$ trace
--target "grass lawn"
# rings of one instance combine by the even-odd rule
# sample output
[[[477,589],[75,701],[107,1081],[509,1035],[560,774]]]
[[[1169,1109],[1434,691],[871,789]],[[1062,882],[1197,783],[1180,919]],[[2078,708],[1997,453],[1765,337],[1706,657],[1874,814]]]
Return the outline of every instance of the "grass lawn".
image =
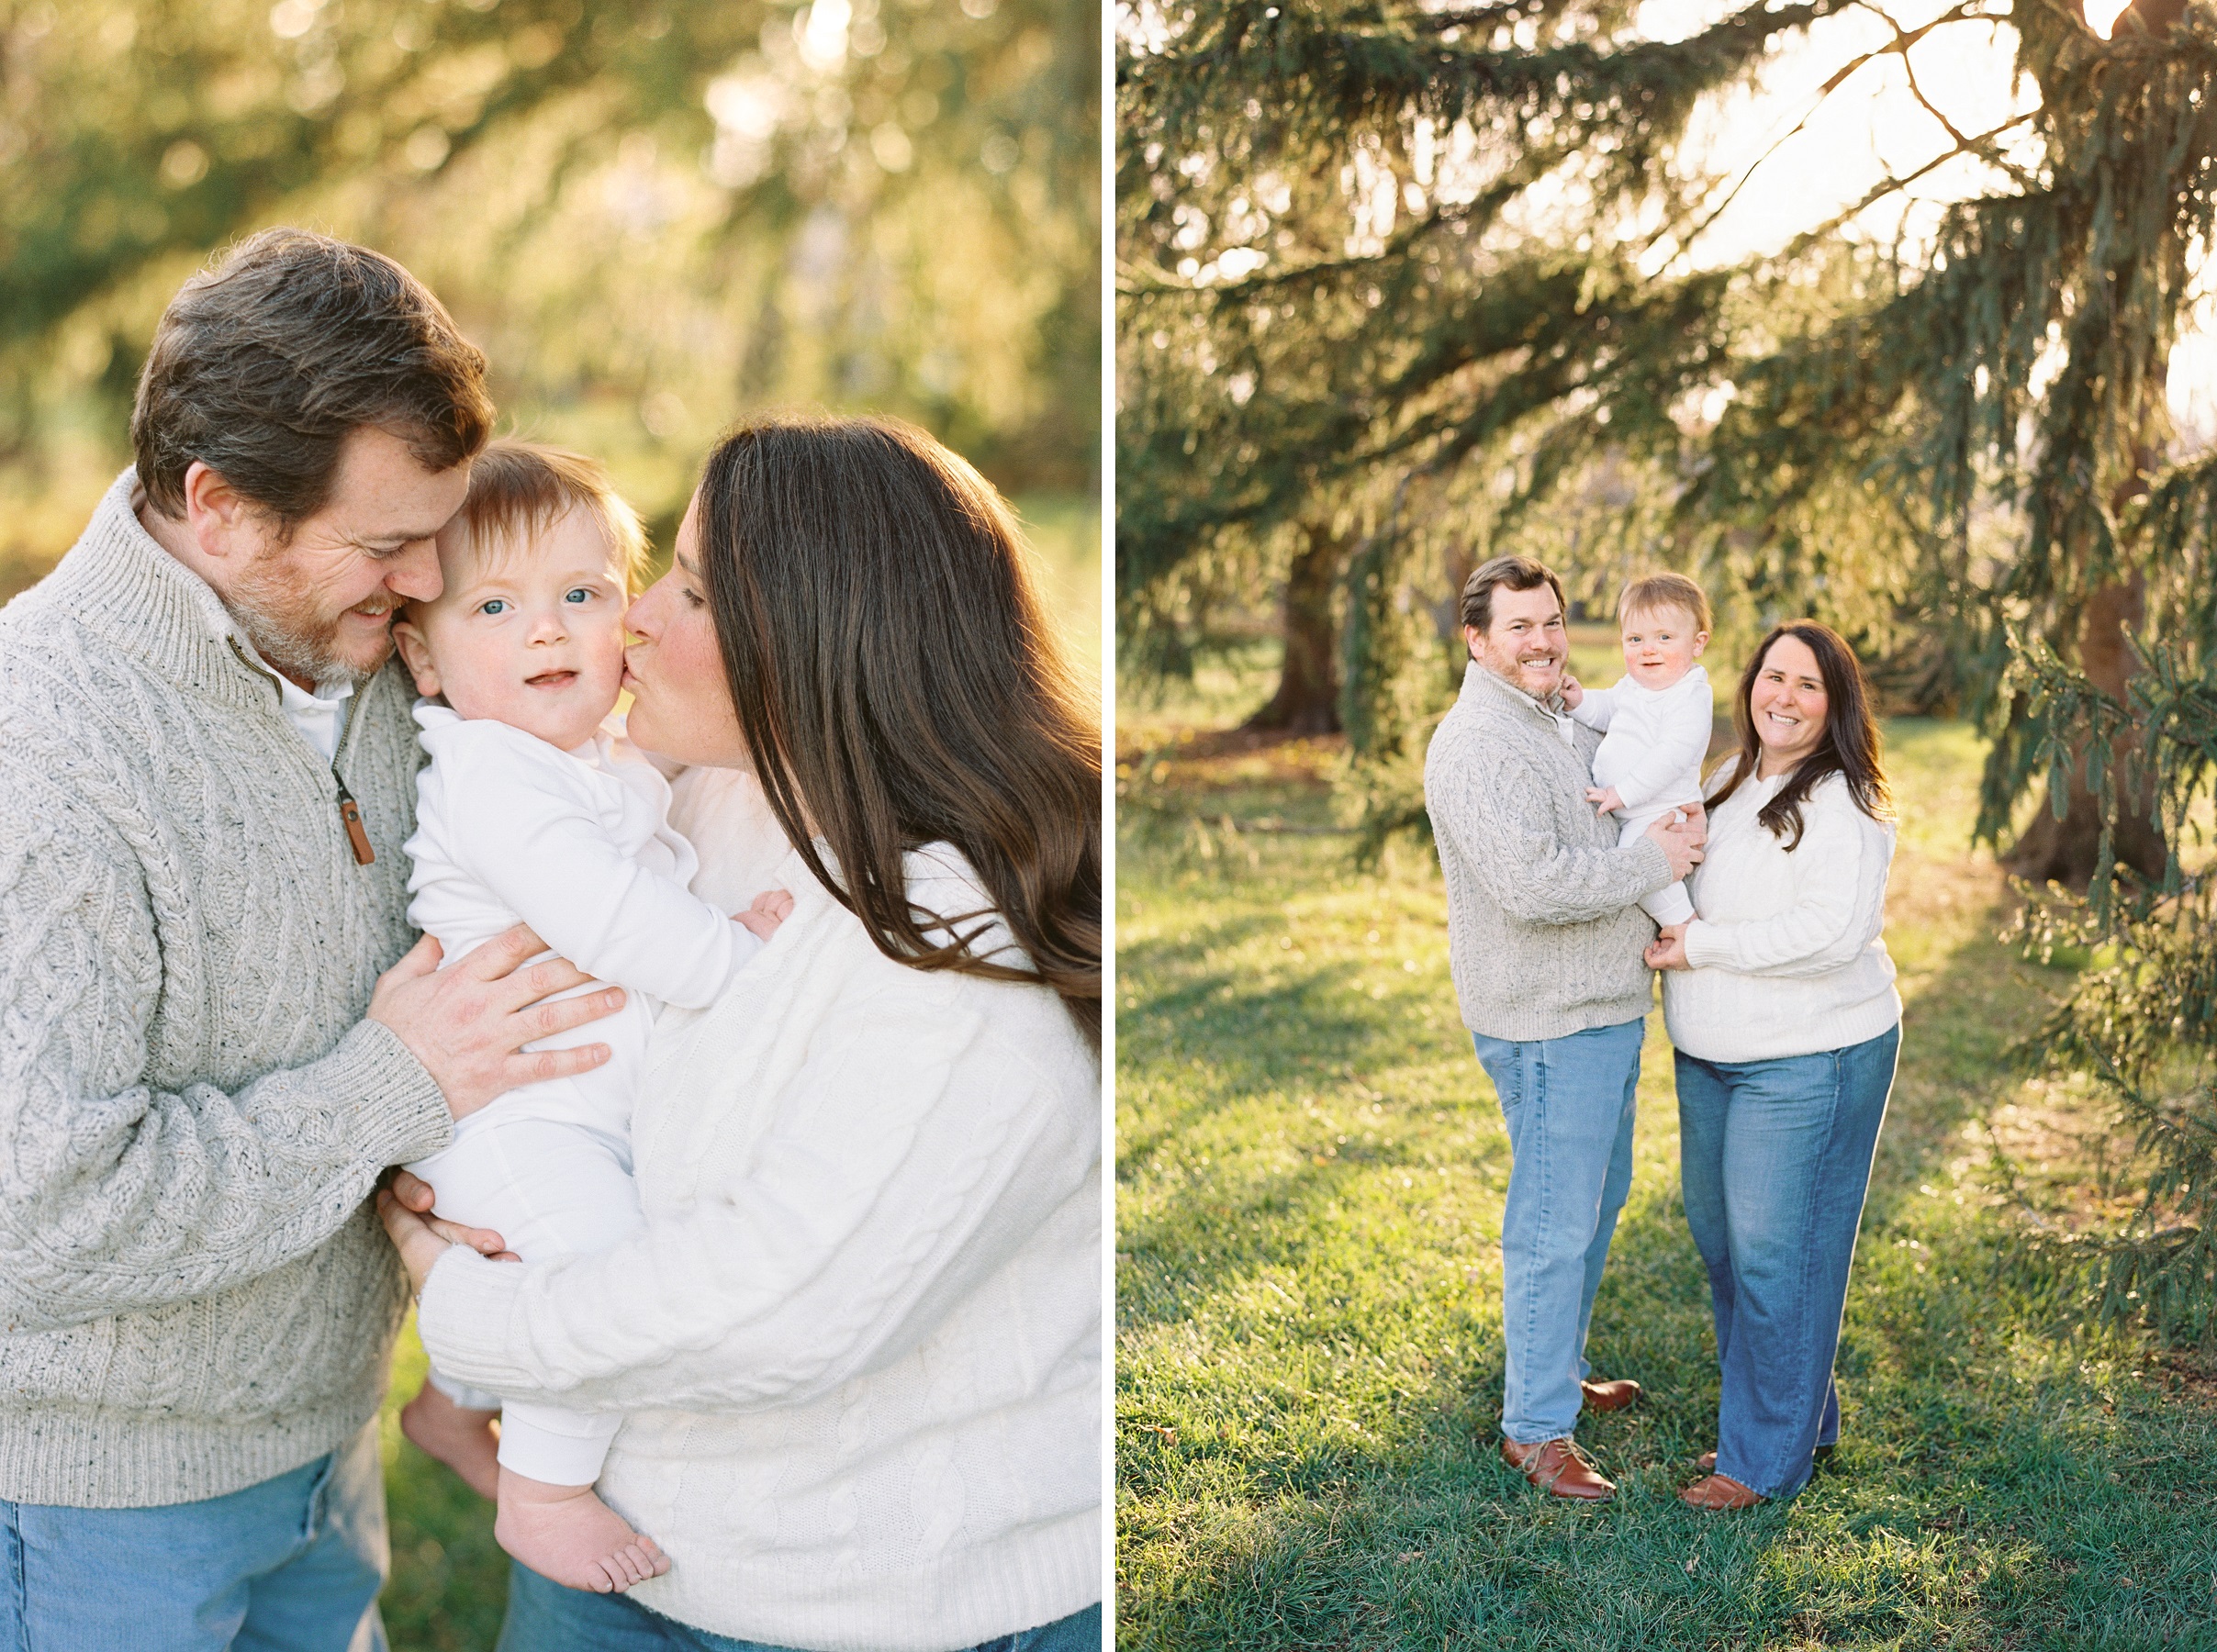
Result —
[[[2002,1057],[2064,977],[2027,967],[1995,942],[2007,894],[1991,859],[1965,849],[1980,753],[1960,725],[1902,720],[1886,731],[1903,820],[1887,932],[1907,1006],[1903,1055],[1865,1214],[1839,1362],[1845,1423],[1838,1457],[1800,1498],[1737,1516],[1702,1516],[1675,1501],[1713,1437],[1717,1382],[1704,1276],[1679,1211],[1671,1062],[1657,1012],[1644,1055],[1636,1178],[1596,1305],[1590,1351],[1600,1374],[1641,1379],[1648,1401],[1579,1429],[1620,1494],[1598,1510],[1542,1497],[1495,1457],[1502,1362],[1498,1232],[1509,1156],[1496,1102],[1461,1027],[1449,977],[1442,888],[1428,849],[1397,848],[1374,876],[1353,872],[1326,791],[1338,753],[1320,742],[1257,743],[1220,733],[1239,686],[1220,674],[1183,706],[1122,719],[1117,896],[1117,1617],[1120,1646],[1172,1648],[2217,1648],[2217,1380],[2122,1336],[2058,1336],[2049,1292],[2017,1263],[2008,1222],[1978,1179],[1993,1120],[2053,1117],[2059,1098],[2010,1072]]]

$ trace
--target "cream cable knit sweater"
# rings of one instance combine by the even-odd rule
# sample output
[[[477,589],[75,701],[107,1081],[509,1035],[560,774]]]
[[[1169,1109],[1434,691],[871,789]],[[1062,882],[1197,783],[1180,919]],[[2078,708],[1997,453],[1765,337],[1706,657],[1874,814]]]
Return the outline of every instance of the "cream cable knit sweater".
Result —
[[[1675,1047],[1702,1060],[1728,1063],[1795,1056],[1843,1048],[1876,1037],[1900,1021],[1902,1007],[1883,935],[1886,893],[1896,833],[1894,824],[1872,820],[1856,805],[1844,779],[1835,774],[1818,783],[1802,805],[1803,837],[1791,854],[1756,818],[1786,780],[1752,778],[1710,814],[1706,859],[1688,882],[1698,915],[1685,933],[1690,970],[1663,972],[1665,1027]],[[1729,765],[1709,782],[1712,794],[1729,773]]]
[[[669,1550],[672,1571],[634,1591],[651,1608],[720,1634],[827,1652],[940,1652],[1057,1619],[1101,1599],[1100,1065],[1047,989],[907,969],[887,960],[791,853],[719,897],[789,887],[796,910],[713,1009],[665,1011],[633,1134],[646,1229],[616,1252],[525,1267],[449,1251],[427,1281],[419,1323],[431,1357],[457,1380],[512,1395],[626,1413],[599,1487],[608,1501]],[[987,899],[950,851],[911,855],[911,899],[943,913],[969,910]],[[720,845],[690,817],[684,822],[713,875]]]
[[[404,887],[417,750],[405,679],[387,670],[357,694],[338,761],[375,844],[375,864],[356,865],[338,813],[334,776],[285,719],[274,682],[227,642],[228,619],[210,589],[148,537],[131,511],[135,475],[126,470],[54,574],[0,610],[0,1498],[93,1507],[152,1506],[221,1495],[298,1466],[353,1435],[375,1410],[406,1298],[402,1277],[365,1199],[381,1166],[435,1150],[450,1134],[441,1092],[391,1032],[361,1020],[375,977],[409,945]]]

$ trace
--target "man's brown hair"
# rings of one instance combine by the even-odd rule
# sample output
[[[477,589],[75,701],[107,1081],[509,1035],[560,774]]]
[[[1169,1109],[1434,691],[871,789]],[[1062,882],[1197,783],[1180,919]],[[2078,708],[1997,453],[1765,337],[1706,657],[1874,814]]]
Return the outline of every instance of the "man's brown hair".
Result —
[[[1670,608],[1684,609],[1696,620],[1696,630],[1706,632],[1712,629],[1711,607],[1701,586],[1690,577],[1672,571],[1644,576],[1627,584],[1617,608],[1619,622],[1633,613],[1646,614]]]
[[[1461,601],[1461,623],[1484,634],[1490,631],[1493,593],[1500,586],[1521,593],[1545,585],[1552,589],[1567,620],[1567,605],[1559,577],[1543,564],[1519,555],[1506,554],[1492,558],[1472,571],[1463,586]]]
[[[160,319],[140,380],[131,426],[138,476],[154,508],[172,519],[184,517],[185,472],[197,460],[288,529],[327,500],[345,440],[355,429],[375,426],[398,438],[427,470],[441,473],[475,456],[490,435],[493,409],[484,385],[486,357],[464,338],[434,296],[395,261],[370,250],[302,229],[281,228],[261,230],[185,283]]]
[[[571,450],[513,439],[501,439],[489,444],[473,463],[465,498],[448,530],[460,531],[477,551],[501,544],[521,545],[548,530],[573,508],[585,510],[599,526],[628,592],[636,592],[646,564],[647,540],[636,511],[618,492],[599,462]]]

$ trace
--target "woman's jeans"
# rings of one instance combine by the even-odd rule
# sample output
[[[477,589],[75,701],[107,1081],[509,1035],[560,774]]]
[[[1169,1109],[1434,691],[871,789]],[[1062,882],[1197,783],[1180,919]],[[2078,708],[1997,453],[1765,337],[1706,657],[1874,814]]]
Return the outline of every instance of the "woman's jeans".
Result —
[[[565,1588],[516,1563],[511,1568],[507,1613],[496,1652],[790,1652],[785,1648],[719,1635],[655,1613],[621,1594],[598,1594]],[[1101,1652],[1103,1610],[1096,1604],[1053,1623],[1000,1636],[964,1652]]]
[[[1809,1055],[1740,1063],[1711,1063],[1679,1053],[1675,1057],[1685,1212],[1710,1279],[1721,1381],[1717,1471],[1767,1497],[1790,1496],[1808,1480],[1815,1448],[1836,1441],[1841,1416],[1832,1375],[1853,1254],[1875,1150],[1894,1074],[1900,1032],[1898,1027],[1863,1044]]]
[[[1592,1311],[1613,1232],[1631,1182],[1636,1090],[1645,1021],[1636,1021],[1541,1041],[1507,1042],[1472,1034],[1476,1053],[1496,1088],[1511,1143],[1512,1166],[1502,1226],[1505,1367],[1503,1433],[1509,1441],[1529,1446],[1572,1434],[1582,1406],[1581,1380],[1590,1373],[1584,1354]]]
[[[375,1421],[345,1446],[285,1474],[218,1498],[150,1508],[89,1509],[0,1501],[0,1652],[381,1652],[387,1643],[375,1605],[387,1561],[386,1512]]]

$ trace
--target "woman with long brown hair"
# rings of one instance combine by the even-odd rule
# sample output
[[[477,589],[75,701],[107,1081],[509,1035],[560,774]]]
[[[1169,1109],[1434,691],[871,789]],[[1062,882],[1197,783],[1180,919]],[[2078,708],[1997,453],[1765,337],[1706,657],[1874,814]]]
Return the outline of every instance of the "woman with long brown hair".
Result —
[[[1696,917],[1661,934],[1648,958],[1664,976],[1664,1021],[1675,1048],[1685,1211],[1709,1276],[1721,1379],[1717,1449],[1684,1501],[1708,1510],[1740,1509],[1797,1491],[1839,1436],[1840,1409],[1832,1372],[1855,1237],[1898,1055],[1901,1006],[1881,931],[1894,832],[1868,695],[1853,653],[1829,627],[1801,620],[1775,628],[1757,649],[1740,682],[1734,710],[1741,748],[1710,780],[1707,857],[1688,882]]]
[[[666,575],[632,607],[626,676],[633,742],[682,765],[672,818],[701,854],[698,893],[730,906],[767,887],[790,889],[795,910],[717,1006],[663,1014],[631,1138],[645,1228],[609,1254],[518,1267],[449,1250],[395,1200],[386,1220],[421,1289],[420,1330],[440,1366],[475,1387],[625,1415],[599,1490],[671,1557],[670,1572],[619,1596],[570,1591],[517,1568],[503,1648],[894,1648],[946,1652],[990,1642],[1047,1652],[1099,1642],[1101,762],[1096,722],[1058,658],[1006,505],[969,466],[919,431],[890,420],[806,419],[744,426],[711,455]]]

